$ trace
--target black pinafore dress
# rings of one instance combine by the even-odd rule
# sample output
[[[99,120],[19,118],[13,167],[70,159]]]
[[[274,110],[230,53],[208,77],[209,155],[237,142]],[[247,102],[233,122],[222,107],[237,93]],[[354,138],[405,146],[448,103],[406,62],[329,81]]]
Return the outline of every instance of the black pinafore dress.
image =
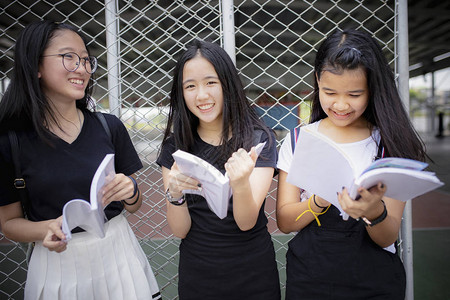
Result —
[[[289,243],[289,248],[287,254],[287,271],[286,300],[327,299],[401,299],[405,298],[406,276],[403,265],[398,255],[385,250],[372,241],[366,230],[363,222],[351,219],[344,221],[336,207],[331,206],[326,214],[319,216],[322,226],[319,227],[315,221],[312,222],[298,233]]]
[[[381,299],[385,300],[394,299],[404,300],[406,285],[406,274],[402,263],[398,255],[385,250],[372,241],[366,230],[364,223],[350,218],[346,221],[343,220],[338,209],[332,205],[326,213],[319,216],[322,227],[314,221],[300,231],[289,243],[287,258],[286,300],[329,299],[341,299],[345,300],[358,299]],[[300,128],[296,128],[290,132],[292,152],[294,152],[298,137]],[[384,147],[379,143],[376,159],[384,157]]]

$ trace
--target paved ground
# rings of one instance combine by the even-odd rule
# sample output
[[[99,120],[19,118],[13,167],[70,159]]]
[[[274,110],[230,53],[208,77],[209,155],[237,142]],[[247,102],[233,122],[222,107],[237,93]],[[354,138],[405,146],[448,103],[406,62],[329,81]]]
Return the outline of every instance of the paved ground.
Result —
[[[414,278],[415,300],[425,299],[442,300],[450,300],[450,162],[450,134],[440,140],[432,136],[424,137],[430,157],[435,163],[430,163],[430,167],[445,184],[439,189],[412,200],[413,251],[414,265]],[[9,259],[23,260],[23,253],[17,249],[12,252],[10,246],[3,244],[0,248],[0,288],[0,300],[6,294],[14,295],[14,299],[20,299],[22,294],[19,284],[25,280],[25,274],[24,265],[17,269],[17,265],[8,263]],[[277,261],[283,261],[285,253],[284,245],[291,236],[285,235],[274,236],[274,242],[277,249]],[[176,254],[177,248],[172,244],[170,249],[164,248],[165,253],[160,258],[152,257],[154,264],[161,265],[167,261],[167,257],[171,257]],[[175,290],[171,291],[170,284],[167,288],[167,282],[161,282],[161,286],[165,286],[164,293],[169,298],[177,294]],[[269,202],[266,208],[269,212],[274,209],[274,203]],[[280,270],[281,282],[285,280],[285,270]],[[10,275],[14,280],[5,281],[4,272]],[[275,221],[269,220],[269,227],[275,229]],[[148,175],[153,176],[155,180],[160,180],[160,174]],[[161,195],[155,195],[156,200],[161,199]],[[154,243],[163,243],[163,239]],[[147,251],[154,251],[151,249],[143,249]],[[176,273],[175,266],[172,273]],[[164,218],[161,214],[160,219]]]
[[[445,185],[439,189],[412,200],[413,251],[414,281],[414,289],[415,299],[420,299],[446,300],[450,299],[450,182],[450,135],[440,139],[429,136],[424,138],[426,144],[428,149],[427,151],[434,163],[430,163],[430,167]]]

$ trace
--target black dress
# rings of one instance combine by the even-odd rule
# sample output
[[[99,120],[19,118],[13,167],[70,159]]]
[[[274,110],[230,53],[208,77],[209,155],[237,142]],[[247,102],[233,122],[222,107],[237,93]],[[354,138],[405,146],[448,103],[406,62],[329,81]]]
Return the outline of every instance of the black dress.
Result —
[[[279,278],[273,244],[267,229],[267,219],[264,213],[264,203],[261,207],[256,225],[251,230],[241,231],[234,220],[232,210],[233,202],[231,197],[227,215],[224,219],[218,218],[208,207],[206,200],[202,196],[189,194],[186,197],[192,222],[190,230],[187,235],[181,242],[180,248],[179,277],[178,288],[180,300],[192,299],[213,300],[228,299],[265,300],[280,299],[280,293]],[[256,167],[276,167],[277,154],[275,137],[273,143],[265,146],[256,163]],[[212,163],[211,158],[218,148],[204,142],[197,136],[192,153]],[[170,169],[173,163],[172,153],[176,150],[172,137],[170,138],[162,150],[157,162],[161,166]],[[224,174],[223,162],[214,165]],[[261,141],[266,141],[268,137],[264,133],[261,137]]]
[[[327,299],[340,299],[344,300],[355,299],[394,299],[403,300],[405,296],[406,276],[403,265],[398,255],[385,250],[373,242],[367,232],[364,223],[350,218],[345,222],[339,214],[339,210],[332,205],[328,211],[320,217],[321,227],[314,221],[298,233],[289,243],[289,248],[287,254],[287,273],[286,300]]]

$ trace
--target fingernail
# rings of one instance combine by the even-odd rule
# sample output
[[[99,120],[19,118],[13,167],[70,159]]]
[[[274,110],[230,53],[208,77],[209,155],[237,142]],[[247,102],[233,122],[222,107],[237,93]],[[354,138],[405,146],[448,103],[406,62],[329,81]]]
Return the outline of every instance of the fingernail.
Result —
[[[203,186],[201,185],[203,184],[199,183],[196,185],[200,188]]]
[[[381,182],[380,188],[383,189],[384,189],[385,185],[382,183]]]
[[[346,187],[342,186],[342,190],[344,190],[344,188]]]
[[[362,217],[363,221],[368,225],[371,225],[372,224],[371,221],[369,221],[366,217]]]

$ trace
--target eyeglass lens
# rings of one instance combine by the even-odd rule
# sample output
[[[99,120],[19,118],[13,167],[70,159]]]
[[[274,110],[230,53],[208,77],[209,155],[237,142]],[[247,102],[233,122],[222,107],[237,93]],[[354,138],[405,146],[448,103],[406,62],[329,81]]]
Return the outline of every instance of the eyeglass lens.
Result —
[[[80,60],[82,64],[84,66],[87,73],[91,74],[95,72],[97,68],[97,61],[96,57],[92,56],[85,57],[81,58],[75,53],[66,53],[62,55],[63,60],[63,64],[67,71],[73,72],[73,71],[77,70],[80,65]]]

